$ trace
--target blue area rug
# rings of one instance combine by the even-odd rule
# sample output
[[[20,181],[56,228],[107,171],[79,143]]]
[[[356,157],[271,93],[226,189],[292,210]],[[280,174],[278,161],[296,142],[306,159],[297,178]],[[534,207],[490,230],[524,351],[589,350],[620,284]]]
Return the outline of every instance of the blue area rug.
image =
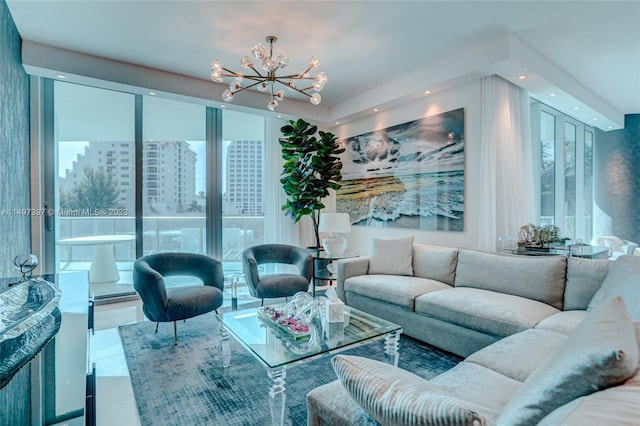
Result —
[[[155,323],[147,322],[120,326],[120,332],[142,426],[175,425],[267,425],[271,422],[268,399],[269,381],[266,368],[230,335],[231,367],[223,369],[218,335],[218,321],[213,313],[178,323],[179,345],[173,346],[173,325],[169,323],[160,324],[158,334],[154,333]],[[332,355],[327,355],[287,368],[286,425],[306,425],[306,393],[316,387],[337,379],[330,362]],[[462,358],[402,336],[400,343],[400,367],[427,379],[454,367]],[[384,341],[380,340],[366,345],[357,346],[342,353],[384,360]]]

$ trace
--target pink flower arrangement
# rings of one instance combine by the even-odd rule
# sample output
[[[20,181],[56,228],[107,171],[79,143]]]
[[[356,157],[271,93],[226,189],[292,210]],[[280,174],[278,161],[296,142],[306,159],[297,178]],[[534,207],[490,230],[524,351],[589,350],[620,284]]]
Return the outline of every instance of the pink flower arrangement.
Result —
[[[292,331],[298,333],[305,333],[309,331],[309,326],[300,322],[292,317],[285,317],[284,313],[277,310],[272,307],[267,306],[267,307],[262,308],[265,313],[269,315],[272,321],[278,324],[283,327],[287,328]]]

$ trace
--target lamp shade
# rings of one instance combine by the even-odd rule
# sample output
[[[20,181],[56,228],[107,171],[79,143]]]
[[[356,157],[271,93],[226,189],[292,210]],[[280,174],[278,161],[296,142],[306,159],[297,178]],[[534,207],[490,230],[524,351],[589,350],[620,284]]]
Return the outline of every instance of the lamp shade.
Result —
[[[325,233],[349,233],[351,230],[350,218],[348,213],[321,213],[320,218],[318,231]]]

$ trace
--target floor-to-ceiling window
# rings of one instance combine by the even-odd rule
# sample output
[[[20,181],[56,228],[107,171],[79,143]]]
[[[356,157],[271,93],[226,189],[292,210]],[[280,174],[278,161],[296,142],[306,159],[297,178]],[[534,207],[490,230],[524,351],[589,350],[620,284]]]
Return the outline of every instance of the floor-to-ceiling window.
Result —
[[[142,181],[143,255],[159,252],[176,252],[207,253],[206,240],[206,160],[207,153],[206,138],[206,107],[192,104],[149,96],[144,96],[142,106],[143,138],[142,157]]]
[[[135,158],[134,143],[135,137],[134,98],[131,94],[60,82],[53,83],[54,96],[53,103],[54,175],[52,180],[54,193],[53,226],[50,244],[54,245],[56,271],[89,270],[92,290],[96,296],[132,293],[131,276],[132,265],[135,258]]]
[[[559,228],[562,236],[574,239],[581,239],[588,242],[592,236],[592,215],[593,191],[592,184],[593,130],[582,123],[535,100],[532,104],[532,140],[534,144],[534,156],[536,176],[537,202],[537,214],[540,225],[554,225]]]
[[[187,252],[208,254],[223,260],[225,272],[241,272],[240,255],[243,248],[264,242],[265,216],[265,116],[246,113],[216,110],[206,106],[149,95],[137,95],[56,81],[45,80],[45,130],[53,148],[46,155],[50,178],[45,183],[46,202],[55,207],[56,213],[47,228],[45,246],[51,247],[48,271],[88,271],[92,291],[97,298],[134,294],[132,279],[132,264],[138,256],[159,252]]]
[[[242,268],[240,263],[242,250],[247,247],[264,242],[265,192],[265,117],[234,111],[224,110],[222,116],[222,138],[223,142],[222,163],[222,241],[223,259],[225,271],[240,273]]]

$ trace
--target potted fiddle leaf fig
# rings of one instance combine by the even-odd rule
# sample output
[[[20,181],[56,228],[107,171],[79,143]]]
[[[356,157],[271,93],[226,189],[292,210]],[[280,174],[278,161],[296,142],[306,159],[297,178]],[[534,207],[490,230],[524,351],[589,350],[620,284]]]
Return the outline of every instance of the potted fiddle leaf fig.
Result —
[[[288,199],[281,209],[297,223],[305,216],[310,215],[313,223],[316,247],[321,247],[318,230],[320,212],[325,206],[321,200],[329,195],[329,189],[336,190],[340,188],[342,176],[341,171],[342,163],[337,155],[345,151],[339,145],[335,134],[328,132],[318,131],[317,127],[301,119],[296,120],[290,120],[288,125],[282,126],[281,131],[283,136],[279,141],[282,151],[282,156],[285,161],[280,180]]]

